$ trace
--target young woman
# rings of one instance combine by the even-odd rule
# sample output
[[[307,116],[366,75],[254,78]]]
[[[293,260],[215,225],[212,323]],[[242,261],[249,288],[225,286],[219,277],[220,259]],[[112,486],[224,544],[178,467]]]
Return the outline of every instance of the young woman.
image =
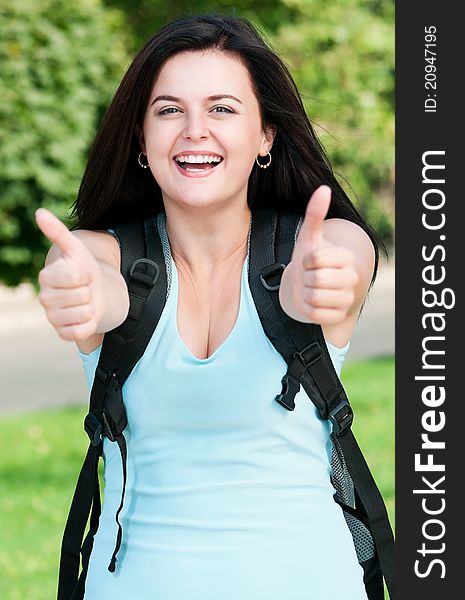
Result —
[[[168,298],[160,321],[145,352],[122,389],[127,412],[128,480],[122,520],[124,535],[115,573],[106,570],[115,541],[115,512],[119,504],[122,476],[118,450],[104,440],[105,500],[88,570],[86,600],[153,599],[161,600],[214,599],[364,600],[366,593],[353,542],[330,481],[330,423],[321,420],[304,390],[296,396],[296,410],[290,414],[273,400],[287,367],[264,333],[247,283],[248,236],[254,209],[263,205],[303,215],[291,262],[283,273],[279,295],[283,309],[296,320],[321,324],[334,366],[339,374],[358,315],[377,271],[379,241],[341,189],[309,122],[294,83],[283,63],[244,19],[216,16],[193,16],[175,21],[162,28],[139,52],[123,78],[96,137],[75,206],[78,225],[72,233],[46,209],[37,210],[37,224],[53,244],[39,277],[41,302],[52,325],[63,339],[76,341],[91,386],[104,334],[122,324],[129,310],[128,290],[120,272],[120,248],[110,229],[119,223],[153,217],[168,248],[171,274]]]

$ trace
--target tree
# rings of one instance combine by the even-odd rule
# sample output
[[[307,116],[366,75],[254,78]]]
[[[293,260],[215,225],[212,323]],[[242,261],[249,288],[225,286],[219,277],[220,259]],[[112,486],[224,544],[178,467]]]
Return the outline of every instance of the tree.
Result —
[[[2,0],[0,7],[0,134],[0,281],[12,286],[24,281],[36,282],[48,245],[35,224],[34,213],[37,207],[46,206],[66,222],[70,206],[77,194],[89,147],[100,120],[129,61],[127,47],[134,53],[143,42],[168,20],[190,12],[218,11],[247,17],[262,30],[272,45],[287,62],[301,92],[307,111],[345,189],[361,212],[387,241],[391,241],[393,228],[394,145],[394,0],[215,0],[196,0],[81,0],[77,3],[59,0]]]
[[[38,270],[42,268],[48,244],[34,223],[34,211],[41,206],[46,206],[66,222],[67,210],[77,193],[89,145],[105,107],[108,103],[117,83],[129,61],[126,49],[127,37],[124,32],[124,23],[119,12],[102,7],[99,0],[81,0],[77,3],[61,0],[2,0],[0,7],[0,114],[0,281],[9,285],[15,285],[23,281],[36,282]]]
[[[124,11],[132,33],[132,48],[134,52],[161,27],[171,20],[194,13],[216,12],[223,14],[235,15],[248,18],[263,25],[270,31],[276,31],[282,23],[293,22],[299,15],[299,10],[279,0],[190,0],[171,0],[167,2],[163,0],[103,0],[107,6],[116,7]]]
[[[284,23],[272,37],[273,45],[286,59],[301,91],[305,107],[345,189],[358,208],[386,241],[391,242],[393,226],[394,149],[394,38],[393,3],[389,0],[367,1],[357,0],[282,0],[283,4],[300,12],[300,18],[292,24]]]

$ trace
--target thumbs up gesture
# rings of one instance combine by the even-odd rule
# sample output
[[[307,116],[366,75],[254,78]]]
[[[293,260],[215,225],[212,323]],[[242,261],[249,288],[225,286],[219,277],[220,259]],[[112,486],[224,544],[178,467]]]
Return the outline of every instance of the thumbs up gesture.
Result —
[[[47,209],[39,208],[35,215],[37,225],[42,232],[56,247],[61,253],[54,261],[47,264],[39,273],[40,292],[39,301],[44,308],[48,319],[62,339],[73,341],[86,339],[95,333],[103,312],[103,286],[101,269],[97,261],[81,240],[67,229],[65,225]]]
[[[335,244],[325,237],[324,221],[330,205],[331,189],[323,184],[312,195],[308,203],[305,216],[294,249],[291,261],[283,273],[279,294],[281,306],[290,317],[302,322],[311,322],[323,325],[334,325],[343,321],[354,303],[356,286],[359,281],[359,276],[355,268],[354,253],[346,247]]]

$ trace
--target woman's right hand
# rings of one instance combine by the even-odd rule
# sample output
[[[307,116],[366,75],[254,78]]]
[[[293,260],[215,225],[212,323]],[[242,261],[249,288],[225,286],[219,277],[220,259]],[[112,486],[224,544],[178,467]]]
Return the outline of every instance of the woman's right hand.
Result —
[[[53,255],[58,256],[51,262],[47,261],[38,278],[40,286],[39,301],[45,310],[47,318],[62,339],[72,341],[84,340],[96,333],[104,312],[103,274],[100,265],[82,241],[76,236],[49,210],[40,207],[35,214],[36,222],[40,230],[55,246],[47,258]]]

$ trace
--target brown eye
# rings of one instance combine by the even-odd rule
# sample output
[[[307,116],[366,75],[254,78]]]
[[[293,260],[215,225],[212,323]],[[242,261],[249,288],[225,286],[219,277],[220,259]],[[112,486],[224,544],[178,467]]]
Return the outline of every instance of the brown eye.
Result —
[[[233,114],[234,112],[234,111],[227,107],[223,106],[217,106],[212,109],[212,111],[217,113],[218,114]]]
[[[164,109],[163,109],[158,112],[159,115],[175,114],[180,111],[179,110],[179,109],[175,107],[168,107]]]

